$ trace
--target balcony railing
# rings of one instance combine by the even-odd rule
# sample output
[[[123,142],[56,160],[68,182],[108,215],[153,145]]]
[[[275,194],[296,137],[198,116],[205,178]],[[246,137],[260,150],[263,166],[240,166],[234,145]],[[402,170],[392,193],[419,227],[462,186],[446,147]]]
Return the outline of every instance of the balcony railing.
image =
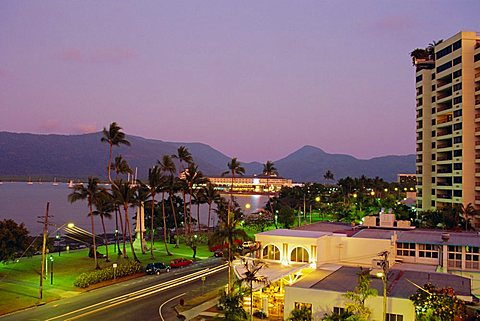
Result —
[[[448,194],[437,194],[437,196],[436,194],[437,198],[447,199],[451,199],[452,197],[452,195]]]

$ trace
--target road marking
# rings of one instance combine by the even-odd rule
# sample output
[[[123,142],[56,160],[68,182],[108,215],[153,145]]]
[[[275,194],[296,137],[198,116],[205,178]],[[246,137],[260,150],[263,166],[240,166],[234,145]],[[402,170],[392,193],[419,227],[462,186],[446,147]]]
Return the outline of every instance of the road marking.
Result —
[[[163,307],[165,304],[170,302],[186,294],[187,293],[183,293],[181,294],[176,296],[166,301],[161,305],[160,304],[159,311],[159,315],[162,321],[166,321],[165,320],[162,315],[162,312],[161,311]]]
[[[208,275],[216,273],[226,268],[228,264],[224,264],[213,268],[208,268],[171,280],[152,286],[139,290],[116,297],[81,308],[46,320],[47,321],[55,320],[69,316],[66,320],[74,320],[118,305],[160,292],[176,286],[184,284],[199,279],[204,275]],[[79,313],[81,314],[74,316],[70,316]],[[91,310],[82,313],[80,313],[86,310]]]

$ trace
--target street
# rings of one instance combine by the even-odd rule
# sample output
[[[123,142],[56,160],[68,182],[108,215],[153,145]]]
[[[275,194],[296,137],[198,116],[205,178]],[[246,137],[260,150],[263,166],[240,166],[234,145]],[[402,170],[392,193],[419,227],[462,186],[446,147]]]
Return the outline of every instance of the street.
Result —
[[[47,320],[51,321],[64,320],[158,320],[176,320],[176,313],[173,308],[181,298],[187,300],[219,287],[226,283],[227,274],[225,265],[219,266],[220,261],[214,260],[207,263],[195,265],[190,268],[175,270],[158,276],[154,275],[142,277],[77,295],[70,298],[57,301],[30,309],[1,317],[0,320]]]

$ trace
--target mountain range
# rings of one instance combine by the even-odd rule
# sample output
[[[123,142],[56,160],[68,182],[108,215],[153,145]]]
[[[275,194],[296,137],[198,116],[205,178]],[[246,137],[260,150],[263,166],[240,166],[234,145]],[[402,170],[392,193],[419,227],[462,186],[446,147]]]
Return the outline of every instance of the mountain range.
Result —
[[[109,145],[100,142],[102,132],[78,135],[37,134],[0,132],[0,179],[28,178],[37,179],[42,178],[46,180],[54,177],[65,179],[84,179],[89,176],[98,176],[105,180]],[[314,146],[305,146],[283,158],[273,162],[281,177],[290,178],[295,182],[323,182],[325,171],[330,170],[337,179],[348,176],[357,177],[364,175],[368,177],[380,177],[387,181],[395,181],[397,173],[415,173],[415,155],[387,156],[374,158],[367,160],[358,159],[350,155],[340,154],[329,154]],[[165,154],[174,155],[179,146],[186,146],[191,153],[195,162],[206,176],[216,176],[227,170],[227,164],[231,158],[206,144],[200,143],[189,143],[171,142],[126,135],[132,146],[114,147],[114,155],[121,154],[129,163],[132,168],[138,168],[138,177],[143,179],[150,168]],[[259,162],[242,163],[247,175],[260,174],[264,165]]]

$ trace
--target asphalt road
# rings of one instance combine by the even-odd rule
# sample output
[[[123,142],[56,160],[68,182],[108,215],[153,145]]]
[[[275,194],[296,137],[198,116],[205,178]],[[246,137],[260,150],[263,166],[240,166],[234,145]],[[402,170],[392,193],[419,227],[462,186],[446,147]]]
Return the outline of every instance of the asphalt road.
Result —
[[[0,317],[0,321],[13,320],[47,320],[51,321],[64,320],[139,320],[143,321],[150,320],[156,320],[168,321],[177,320],[176,313],[173,308],[182,297],[186,301],[192,298],[226,283],[227,273],[225,268],[217,270],[218,265],[223,263],[219,260],[210,259],[205,262],[197,263],[190,267],[171,271],[158,276],[154,275],[138,278],[88,292],[79,294],[69,298],[53,302],[27,310]],[[202,276],[205,276],[205,281],[203,286]],[[160,316],[159,309],[162,313],[163,320]]]

